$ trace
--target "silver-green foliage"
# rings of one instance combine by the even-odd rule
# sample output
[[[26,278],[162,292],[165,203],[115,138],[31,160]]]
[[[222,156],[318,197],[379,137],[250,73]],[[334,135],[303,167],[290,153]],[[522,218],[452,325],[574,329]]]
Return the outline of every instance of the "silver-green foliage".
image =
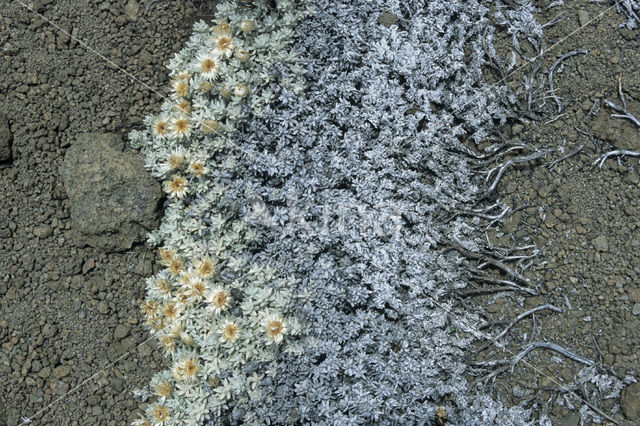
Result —
[[[254,238],[253,230],[238,214],[235,204],[226,193],[237,172],[236,167],[243,155],[235,128],[251,113],[257,117],[274,98],[272,79],[286,70],[288,76],[278,83],[299,94],[303,86],[302,74],[291,46],[296,25],[306,13],[298,1],[278,0],[273,7],[269,1],[220,4],[213,24],[197,23],[187,46],[170,61],[171,89],[158,114],[146,118],[146,129],[130,132],[131,144],[145,155],[147,168],[153,176],[163,181],[168,197],[160,228],[150,233],[148,243],[159,248],[165,269],[147,280],[147,297],[142,307],[151,331],[158,339],[169,358],[170,370],[157,373],[152,382],[150,393],[157,397],[137,424],[188,424],[217,419],[232,407],[260,398],[259,381],[275,372],[272,363],[277,349],[292,354],[302,351],[294,339],[302,330],[290,310],[290,299],[296,280],[291,274],[285,275],[272,268],[270,261],[251,263],[247,252]]]

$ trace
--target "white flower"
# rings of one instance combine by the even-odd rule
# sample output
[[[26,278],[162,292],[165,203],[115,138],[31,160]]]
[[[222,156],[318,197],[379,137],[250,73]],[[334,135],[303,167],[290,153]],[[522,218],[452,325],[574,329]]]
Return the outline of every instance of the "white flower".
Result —
[[[211,52],[203,53],[197,56],[195,64],[193,66],[193,70],[199,72],[202,78],[211,81],[215,80],[218,76],[220,71],[221,66],[221,62],[220,53],[217,51]]]
[[[234,44],[234,40],[230,35],[226,33],[222,33],[214,39],[215,45],[215,51],[219,54],[224,56],[229,57],[233,54]]]
[[[278,343],[282,342],[284,334],[288,332],[287,324],[284,321],[281,316],[275,314],[267,315],[262,324],[269,339],[269,343]]]
[[[205,298],[208,303],[206,309],[212,312],[217,315],[228,308],[230,301],[230,296],[228,291],[219,286],[207,293]]]
[[[184,115],[178,115],[173,119],[171,123],[171,127],[172,135],[178,139],[187,138],[191,135],[191,124],[188,118]]]
[[[164,187],[165,191],[168,193],[170,198],[178,198],[180,199],[187,193],[188,187],[187,179],[177,174],[173,175],[172,179],[165,182]]]
[[[239,336],[239,328],[236,323],[232,320],[228,319],[222,325],[218,331],[219,334],[221,334],[220,341],[221,343],[228,342],[233,343]]]

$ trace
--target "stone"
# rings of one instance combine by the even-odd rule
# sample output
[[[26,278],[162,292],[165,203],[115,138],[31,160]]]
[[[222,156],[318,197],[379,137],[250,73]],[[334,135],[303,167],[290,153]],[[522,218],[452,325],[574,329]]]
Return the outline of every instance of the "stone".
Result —
[[[0,114],[0,162],[6,162],[12,160],[12,145],[13,137],[9,127],[8,119],[3,115]]]
[[[134,0],[129,0],[125,6],[124,9],[124,13],[127,19],[127,20],[132,21],[130,22],[136,21],[140,8],[139,4]]]
[[[127,336],[130,332],[130,328],[126,325],[122,324],[118,324],[115,329],[114,334],[114,340],[120,340]]]
[[[60,171],[63,179],[65,190],[69,199],[71,224],[73,241],[81,247],[86,245],[107,251],[123,251],[131,248],[134,243],[142,241],[148,231],[157,227],[163,195],[161,185],[146,172],[142,156],[136,152],[124,152],[124,142],[117,134],[81,134],[67,151]]]
[[[53,233],[53,229],[52,227],[47,225],[42,225],[44,226],[37,226],[33,228],[33,234],[37,237],[43,239],[48,237],[52,235]]]
[[[591,122],[591,129],[594,135],[598,138],[608,142],[616,149],[623,149],[636,151],[640,150],[640,132],[637,131],[637,127],[629,120],[612,117],[611,114],[613,110],[602,103],[599,113]],[[638,110],[638,104],[628,100],[628,110],[633,111]],[[617,99],[608,99],[617,104],[622,103]]]
[[[145,66],[151,64],[153,61],[153,57],[151,53],[145,49],[143,49],[138,55],[138,62],[140,66]]]
[[[58,329],[56,325],[50,324],[45,324],[43,328],[42,329],[42,333],[45,338],[50,338],[54,336],[58,331]]]
[[[585,27],[589,22],[589,15],[587,11],[581,9],[577,11],[579,22],[579,23],[581,27]]]
[[[88,258],[84,263],[82,267],[82,274],[84,275],[91,271],[95,266],[95,259],[93,258]]]
[[[575,413],[568,415],[560,419],[558,423],[558,426],[579,426],[580,422],[580,415]]]
[[[595,249],[599,251],[604,252],[608,251],[608,242],[605,236],[604,235],[600,235],[591,241]]]
[[[640,382],[637,382],[630,385],[623,389],[621,394],[620,401],[621,407],[623,412],[627,419],[632,421],[636,420],[640,420]]]
[[[378,23],[387,27],[391,27],[393,25],[397,25],[398,19],[398,17],[392,13],[386,12],[382,13],[381,13],[378,19]]]
[[[71,368],[67,365],[62,365],[55,368],[54,369],[52,374],[54,378],[59,379],[65,377],[70,374],[71,370]]]

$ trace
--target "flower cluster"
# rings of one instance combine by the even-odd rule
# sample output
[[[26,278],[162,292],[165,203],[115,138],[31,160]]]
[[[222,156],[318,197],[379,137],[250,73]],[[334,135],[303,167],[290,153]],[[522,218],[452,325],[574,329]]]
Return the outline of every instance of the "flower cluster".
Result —
[[[302,351],[294,336],[301,334],[301,326],[290,311],[290,301],[296,280],[293,276],[284,276],[267,263],[253,264],[245,253],[253,243],[254,232],[242,219],[225,193],[241,155],[236,142],[237,128],[250,112],[257,116],[273,99],[274,82],[270,81],[283,71],[289,72],[288,88],[299,93],[303,83],[296,56],[289,52],[294,27],[307,12],[290,0],[279,0],[275,9],[266,1],[257,1],[245,6],[231,2],[220,4],[213,24],[197,23],[188,45],[170,61],[170,91],[158,114],[145,118],[145,129],[130,132],[131,144],[145,155],[147,170],[162,183],[167,196],[165,215],[160,227],[149,235],[148,243],[158,248],[159,272],[146,280],[147,296],[141,307],[147,325],[171,363],[170,369],[156,374],[150,385],[150,393],[158,399],[146,408],[146,415],[134,424],[183,424],[217,419],[232,407],[260,396],[256,386],[266,377],[273,375],[276,348],[282,346],[288,354]]]

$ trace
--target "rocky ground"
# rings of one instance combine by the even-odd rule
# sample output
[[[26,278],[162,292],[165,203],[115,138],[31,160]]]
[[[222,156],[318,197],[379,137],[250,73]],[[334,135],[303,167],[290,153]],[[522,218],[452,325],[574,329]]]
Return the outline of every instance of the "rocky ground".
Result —
[[[0,77],[1,106],[0,134],[5,142],[11,136],[11,159],[3,158],[0,168],[0,295],[2,314],[0,318],[0,424],[18,424],[21,416],[32,417],[37,424],[122,424],[130,422],[138,405],[130,391],[147,383],[152,374],[162,369],[162,358],[150,345],[139,345],[149,337],[142,325],[137,300],[144,297],[144,278],[152,273],[154,255],[142,245],[131,246],[131,241],[145,234],[142,226],[153,227],[154,212],[116,211],[113,206],[157,205],[160,189],[138,184],[142,160],[131,152],[121,152],[129,130],[141,126],[144,116],[159,107],[168,79],[164,66],[191,34],[191,24],[211,11],[196,10],[190,1],[37,1],[29,5],[64,30],[66,34],[17,2],[5,2],[0,12],[1,66]],[[86,132],[113,133],[112,138],[81,137]],[[88,145],[94,146],[77,149],[64,164],[64,159],[71,146]],[[105,194],[102,203],[91,202]],[[58,399],[79,385],[78,390]],[[141,196],[152,197],[139,204]]]
[[[149,337],[141,323],[137,300],[144,296],[144,278],[153,272],[155,255],[142,244],[135,244],[161,211],[137,211],[139,197],[147,197],[145,205],[162,206],[156,186],[135,173],[136,155],[126,148],[125,135],[160,105],[168,80],[164,66],[189,36],[191,23],[211,12],[187,1],[62,1],[40,0],[28,4],[65,31],[61,31],[18,2],[8,2],[0,12],[1,59],[0,64],[0,297],[0,424],[18,424],[23,415],[38,424],[122,424],[133,420],[138,405],[130,390],[145,385],[152,374],[162,368],[162,359],[154,344],[141,344]],[[589,52],[568,58],[555,70],[556,95],[570,101],[559,115],[551,98],[537,108],[537,119],[523,117],[502,128],[503,136],[538,148],[555,147],[545,159],[512,168],[500,182],[496,196],[512,208],[526,205],[487,236],[493,244],[511,244],[511,237],[534,244],[542,250],[527,274],[542,294],[521,300],[513,294],[495,294],[472,300],[489,305],[489,321],[507,321],[525,310],[546,302],[563,309],[563,313],[542,312],[517,323],[510,333],[516,342],[551,341],[598,362],[606,371],[622,380],[640,372],[638,332],[640,325],[640,169],[637,158],[608,159],[601,170],[590,165],[599,155],[611,149],[640,149],[640,129],[629,121],[611,117],[603,99],[619,103],[618,80],[626,96],[629,109],[640,117],[640,73],[632,71],[640,68],[640,31],[617,28],[626,18],[612,9],[539,60],[541,77],[560,55],[581,48]],[[497,377],[495,392],[513,404],[528,398],[547,405],[556,424],[577,425],[579,405],[568,407],[558,389],[583,367],[547,350],[535,350],[511,373]],[[565,5],[547,10],[548,2],[540,2],[539,22],[547,22],[561,12],[566,18],[544,29],[548,47],[607,9],[594,3],[567,1]],[[621,397],[586,401],[608,413],[619,406],[616,422],[640,422],[640,391],[637,384],[626,387]],[[579,152],[549,168],[550,163],[580,148]],[[521,84],[517,74],[510,81],[515,89]],[[118,213],[114,204],[133,206]],[[112,133],[116,136],[89,136],[85,133]],[[548,86],[537,94],[547,96]]]
[[[545,83],[535,95],[543,100],[530,110],[540,119],[522,116],[502,129],[502,136],[541,149],[553,149],[548,156],[536,162],[514,167],[498,185],[498,198],[517,211],[499,227],[488,229],[487,238],[496,246],[512,246],[514,242],[534,244],[542,251],[526,275],[539,287],[540,295],[520,300],[512,294],[484,297],[490,314],[488,322],[508,322],[518,314],[545,303],[561,308],[562,314],[545,310],[517,323],[511,332],[518,343],[507,352],[494,352],[490,358],[510,358],[531,342],[552,342],[597,362],[600,369],[621,380],[640,373],[640,197],[640,165],[637,157],[611,158],[604,162],[602,169],[591,164],[605,152],[622,149],[640,151],[640,128],[629,120],[611,117],[615,112],[604,104],[605,98],[621,106],[620,83],[629,111],[640,117],[640,73],[634,70],[640,69],[640,32],[619,27],[627,19],[614,8],[569,1],[563,6],[547,9],[548,2],[538,2],[540,13],[535,16],[539,23],[546,23],[561,15],[562,21],[544,28],[547,47],[560,43],[539,60],[541,81]],[[585,366],[544,348],[530,353],[511,374],[500,375],[495,386],[496,393],[509,402],[529,400],[548,407],[556,425],[579,425],[578,411],[586,402],[608,413],[618,412],[608,420],[628,424],[640,424],[640,382],[624,387],[620,398],[593,398],[571,384],[577,381],[577,372]],[[559,113],[555,100],[549,97],[548,71],[556,60],[567,53],[583,49],[588,51],[567,58],[554,70],[555,95],[566,104]],[[531,69],[524,67],[509,78],[510,86],[518,90],[524,90],[520,77]],[[576,406],[572,410],[565,401],[566,396]],[[527,102],[520,102],[521,109],[527,110]],[[562,389],[569,386],[573,396]]]

